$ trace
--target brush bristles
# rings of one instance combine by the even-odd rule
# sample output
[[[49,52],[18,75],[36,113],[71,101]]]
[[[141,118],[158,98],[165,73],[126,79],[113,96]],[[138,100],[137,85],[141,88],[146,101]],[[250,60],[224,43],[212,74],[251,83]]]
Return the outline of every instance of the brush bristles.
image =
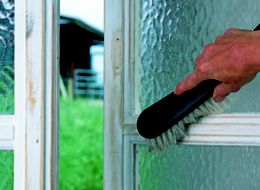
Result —
[[[175,144],[182,139],[185,135],[186,127],[190,125],[190,124],[197,123],[200,118],[207,115],[220,113],[222,112],[229,107],[231,99],[227,97],[223,102],[217,103],[211,98],[188,115],[185,117],[175,125],[166,131],[166,132],[155,138],[150,140],[150,148],[151,150],[156,149],[163,149],[171,145]]]

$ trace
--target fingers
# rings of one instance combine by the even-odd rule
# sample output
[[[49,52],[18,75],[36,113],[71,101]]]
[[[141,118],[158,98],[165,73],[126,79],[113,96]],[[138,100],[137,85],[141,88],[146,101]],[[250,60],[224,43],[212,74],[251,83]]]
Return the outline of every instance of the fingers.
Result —
[[[231,93],[231,90],[230,85],[224,83],[220,83],[222,84],[217,85],[215,89],[214,88],[213,99],[217,102],[221,102],[225,97]]]
[[[232,28],[227,30],[226,30],[223,35],[218,36],[215,40],[215,43],[219,44],[223,44],[228,43],[233,40],[233,38],[238,36],[239,35],[244,34],[250,32],[250,30],[236,29]]]
[[[182,93],[195,87],[196,86],[202,81],[206,79],[207,78],[198,72],[198,71],[194,71],[194,72],[190,74],[187,78],[178,84],[175,90],[175,94],[178,95],[182,94]]]

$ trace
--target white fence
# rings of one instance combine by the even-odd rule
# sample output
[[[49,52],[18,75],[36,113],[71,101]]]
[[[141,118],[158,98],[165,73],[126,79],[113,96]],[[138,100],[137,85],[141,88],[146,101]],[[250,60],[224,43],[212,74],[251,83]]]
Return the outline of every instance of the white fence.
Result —
[[[103,98],[104,92],[103,83],[100,83],[98,79],[100,78],[96,72],[92,70],[82,69],[75,69],[74,72],[74,96],[85,96],[95,98]]]

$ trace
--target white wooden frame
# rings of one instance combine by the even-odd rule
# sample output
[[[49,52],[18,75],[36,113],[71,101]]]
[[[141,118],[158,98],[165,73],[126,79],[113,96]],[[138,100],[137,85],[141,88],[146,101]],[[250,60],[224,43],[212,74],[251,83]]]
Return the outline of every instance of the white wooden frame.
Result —
[[[0,115],[0,150],[13,150],[13,144],[15,135],[14,134],[15,120],[15,116],[13,115]]]
[[[136,11],[140,10],[139,5],[139,1],[123,0],[114,1],[112,0],[106,0],[105,3],[105,92],[105,110],[104,147],[105,151],[104,182],[104,186],[105,190],[137,189],[136,185],[135,166],[135,159],[134,150],[137,145],[144,144],[145,140],[138,135],[136,128],[136,121],[138,116],[135,112],[135,97],[137,93],[134,89],[136,89],[135,84],[138,79],[135,75],[136,69],[141,62],[137,55],[136,51],[138,44],[135,25],[139,22],[136,18]],[[196,124],[190,127],[188,134],[182,144],[214,145],[251,146],[260,146],[260,114],[220,114],[210,116],[202,120],[201,124]]]
[[[58,114],[59,88],[58,84],[59,68],[58,64],[59,54],[59,0],[46,0],[42,1],[26,0],[16,0],[15,3],[15,111],[14,115],[0,115],[0,150],[14,150],[14,190],[37,190],[44,189],[46,190],[59,189],[58,160],[58,130],[59,118]]]

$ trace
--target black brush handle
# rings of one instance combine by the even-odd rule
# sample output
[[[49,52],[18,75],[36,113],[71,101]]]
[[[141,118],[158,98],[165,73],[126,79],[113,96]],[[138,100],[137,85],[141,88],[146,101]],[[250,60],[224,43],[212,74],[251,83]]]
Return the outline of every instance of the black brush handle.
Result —
[[[137,122],[137,128],[139,133],[144,137],[150,139],[154,138],[160,135],[165,132],[174,125],[176,124],[186,116],[193,111],[211,97],[213,93],[214,89],[219,82],[215,80],[205,80],[198,85],[194,88],[185,92],[182,94],[177,96],[173,92],[168,95],[146,109],[139,115]]]
[[[150,139],[154,138],[160,135],[165,132],[181,120],[190,113],[194,111],[198,107],[210,98],[213,94],[215,88],[220,82],[216,80],[210,79],[202,82],[191,90],[189,90],[178,96],[173,93],[171,93],[157,102],[146,109],[139,115],[137,122],[137,128],[139,133],[144,137]],[[260,24],[254,29],[255,30],[260,30]]]

